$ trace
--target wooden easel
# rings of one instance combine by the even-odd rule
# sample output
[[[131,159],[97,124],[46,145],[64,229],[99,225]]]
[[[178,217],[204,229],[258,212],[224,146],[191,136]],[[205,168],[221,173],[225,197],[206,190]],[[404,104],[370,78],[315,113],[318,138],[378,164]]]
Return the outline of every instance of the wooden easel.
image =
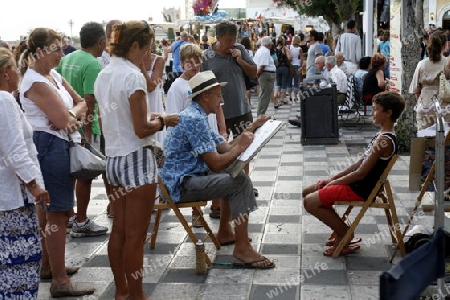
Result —
[[[417,212],[418,208],[421,204],[421,202],[426,192],[428,185],[432,183],[433,181],[435,171],[436,167],[436,161],[434,161],[432,166],[423,184],[419,194],[413,210],[410,215],[403,232],[402,233],[402,239],[404,239],[404,237],[409,228],[414,217]],[[444,144],[445,146],[450,140],[450,130],[446,135],[445,137]],[[399,248],[399,247],[398,243],[392,255],[391,260],[394,258]]]

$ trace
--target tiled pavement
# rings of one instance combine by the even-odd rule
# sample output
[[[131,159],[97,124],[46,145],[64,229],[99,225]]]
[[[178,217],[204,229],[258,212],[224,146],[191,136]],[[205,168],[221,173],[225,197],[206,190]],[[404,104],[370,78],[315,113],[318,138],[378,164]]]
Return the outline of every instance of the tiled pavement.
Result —
[[[359,253],[336,259],[323,256],[324,242],[329,237],[329,229],[306,212],[302,207],[301,194],[302,187],[328,175],[328,173],[352,159],[375,133],[369,116],[364,127],[340,126],[340,144],[334,145],[302,146],[300,142],[300,129],[287,124],[261,151],[251,164],[251,177],[255,186],[259,189],[258,205],[259,209],[251,214],[249,230],[255,247],[266,256],[276,260],[277,268],[269,270],[250,270],[234,269],[224,266],[213,266],[204,276],[195,274],[195,250],[173,212],[164,213],[155,249],[151,250],[145,245],[145,257],[148,263],[144,277],[144,290],[152,300],[165,299],[257,299],[379,299],[379,274],[391,268],[387,255],[392,249],[390,238],[386,237],[387,223],[383,212],[374,210],[368,212],[356,230],[357,235],[363,239]],[[96,288],[95,296],[82,299],[113,299],[114,291],[113,279],[107,256],[108,235],[102,237],[73,239],[67,236],[67,264],[81,266],[80,271],[72,277],[72,281],[93,284]],[[408,191],[408,176],[409,156],[400,156],[390,176],[399,219],[405,221],[414,204],[417,193]],[[112,222],[105,215],[107,200],[102,183],[96,180],[93,185],[92,196],[88,214],[100,224],[110,226]],[[231,262],[233,246],[223,247],[217,252],[210,242],[205,245],[213,259],[220,262]],[[299,103],[283,106],[274,113],[272,105],[268,112],[280,120],[286,120],[298,114]],[[40,286],[39,299],[49,299],[49,282],[42,282]],[[431,224],[433,219],[430,213],[418,221],[422,224]],[[215,233],[218,227],[218,221],[205,217]],[[191,210],[184,210],[189,219]],[[200,234],[202,229],[194,229]],[[365,244],[373,240],[373,244]]]

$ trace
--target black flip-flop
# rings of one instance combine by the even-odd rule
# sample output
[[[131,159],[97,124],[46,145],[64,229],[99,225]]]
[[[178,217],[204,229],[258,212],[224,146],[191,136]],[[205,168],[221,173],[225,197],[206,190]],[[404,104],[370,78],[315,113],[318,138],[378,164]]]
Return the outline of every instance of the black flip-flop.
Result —
[[[255,263],[264,262],[262,261],[268,260],[266,257],[262,256],[262,257],[253,261],[247,263],[239,259],[235,258],[235,259],[232,264],[232,266],[237,268],[254,269],[270,269],[275,267],[275,263],[274,262],[269,260],[271,263],[269,265],[263,266],[254,266]]]

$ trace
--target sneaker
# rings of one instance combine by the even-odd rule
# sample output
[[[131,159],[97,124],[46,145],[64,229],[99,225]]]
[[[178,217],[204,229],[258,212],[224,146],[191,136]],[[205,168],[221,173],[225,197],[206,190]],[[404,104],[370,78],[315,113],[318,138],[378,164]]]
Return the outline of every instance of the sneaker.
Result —
[[[88,218],[87,218],[84,225],[79,225],[76,221],[73,225],[72,229],[70,233],[71,237],[76,238],[82,237],[97,236],[106,234],[108,230],[108,228],[104,226],[100,226],[96,224]]]
[[[69,217],[68,224],[66,229],[66,233],[70,233],[71,229],[72,228],[74,223],[76,223],[77,215],[75,214],[71,217]]]

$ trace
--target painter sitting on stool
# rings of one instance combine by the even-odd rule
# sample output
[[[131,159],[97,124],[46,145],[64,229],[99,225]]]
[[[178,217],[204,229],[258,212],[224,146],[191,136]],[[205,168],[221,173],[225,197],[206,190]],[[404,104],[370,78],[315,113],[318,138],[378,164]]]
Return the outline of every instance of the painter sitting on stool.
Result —
[[[160,175],[174,202],[187,202],[202,201],[221,198],[220,223],[217,238],[222,246],[235,244],[233,255],[235,259],[234,267],[266,269],[275,267],[274,262],[266,258],[253,249],[248,236],[248,227],[249,213],[257,208],[252,182],[247,174],[241,171],[234,179],[226,172],[226,168],[250,145],[253,139],[253,132],[268,120],[269,116],[262,116],[246,128],[243,133],[231,142],[226,142],[222,136],[212,130],[208,124],[208,114],[215,113],[223,102],[221,87],[228,83],[218,82],[212,71],[205,71],[197,74],[189,80],[189,85],[192,90],[192,104],[180,113],[180,122],[177,127],[169,128],[164,144],[165,154],[165,162],[163,167],[160,171]],[[234,233],[230,220],[234,221]]]

